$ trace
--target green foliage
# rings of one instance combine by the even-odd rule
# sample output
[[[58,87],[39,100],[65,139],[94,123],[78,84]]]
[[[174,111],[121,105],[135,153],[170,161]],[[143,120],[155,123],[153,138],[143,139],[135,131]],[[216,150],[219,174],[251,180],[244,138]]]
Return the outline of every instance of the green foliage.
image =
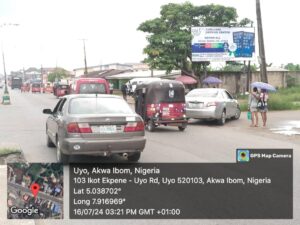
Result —
[[[300,86],[295,87],[280,89],[275,93],[270,93],[269,96],[268,106],[269,110],[296,110],[300,109],[300,94],[299,96],[300,89]],[[241,110],[243,111],[247,111],[247,101],[243,98],[239,98],[240,106]]]
[[[235,8],[212,4],[200,6],[195,6],[189,2],[181,4],[170,3],[161,7],[160,16],[159,18],[148,20],[139,25],[138,30],[148,33],[147,39],[148,44],[144,49],[144,53],[148,55],[144,62],[148,63],[152,69],[161,69],[169,71],[176,69],[189,72],[193,71],[197,74],[204,65],[209,65],[209,62],[195,63],[191,64],[191,39],[192,41],[191,27],[198,26],[230,26],[233,24],[237,24],[237,18],[238,16]],[[251,20],[244,19],[243,25]]]
[[[54,82],[56,80],[60,80],[67,77],[68,73],[67,75],[67,71],[61,68],[57,68],[56,70],[50,73],[49,73],[48,77],[48,81],[50,82]]]
[[[3,147],[4,148],[0,148],[0,156],[2,156],[12,154],[20,154],[21,152],[21,150],[17,148],[13,148]]]
[[[300,71],[300,65],[298,64],[288,63],[288,64],[284,66],[284,68],[290,71]]]
[[[287,87],[293,87],[297,85],[296,82],[296,78],[291,76],[287,76],[286,79]]]

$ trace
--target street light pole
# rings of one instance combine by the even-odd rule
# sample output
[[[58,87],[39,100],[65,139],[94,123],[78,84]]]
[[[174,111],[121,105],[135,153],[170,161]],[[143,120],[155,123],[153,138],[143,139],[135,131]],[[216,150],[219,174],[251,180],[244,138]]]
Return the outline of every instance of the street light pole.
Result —
[[[3,46],[0,47],[2,47],[1,50],[2,48],[2,53],[3,67],[4,72],[5,86],[4,94],[8,94],[7,83],[7,77],[5,63],[5,58],[3,48]]]
[[[3,66],[5,81],[5,87],[4,94],[2,98],[2,104],[10,104],[10,98],[7,86],[7,76],[6,72],[5,59],[3,47],[3,43],[1,40],[1,48],[2,54]],[[8,24],[4,23],[5,24],[0,24],[0,28],[7,26],[19,26],[19,24],[15,24],[9,23]]]

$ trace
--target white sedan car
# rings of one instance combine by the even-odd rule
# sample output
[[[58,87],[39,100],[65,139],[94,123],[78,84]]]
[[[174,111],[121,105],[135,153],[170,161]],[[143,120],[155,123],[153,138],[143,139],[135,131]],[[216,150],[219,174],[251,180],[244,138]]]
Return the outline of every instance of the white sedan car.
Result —
[[[224,89],[214,88],[200,88],[198,89],[194,89],[186,95],[186,112],[187,118],[203,119],[210,120],[217,120],[219,125],[224,125],[227,119],[239,119],[241,112],[237,99],[234,99],[228,91]]]

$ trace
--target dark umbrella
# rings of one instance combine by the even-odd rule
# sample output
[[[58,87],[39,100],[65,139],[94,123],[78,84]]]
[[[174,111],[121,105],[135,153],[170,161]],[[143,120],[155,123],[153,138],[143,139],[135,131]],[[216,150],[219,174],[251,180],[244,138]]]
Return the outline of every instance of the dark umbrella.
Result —
[[[258,88],[262,90],[263,89],[269,91],[274,91],[275,93],[276,89],[276,88],[271,85],[267,83],[261,82],[254,82],[250,84],[252,85],[250,86]]]
[[[219,84],[223,82],[221,80],[217,78],[212,76],[210,76],[206,77],[203,81],[203,83],[208,84]]]

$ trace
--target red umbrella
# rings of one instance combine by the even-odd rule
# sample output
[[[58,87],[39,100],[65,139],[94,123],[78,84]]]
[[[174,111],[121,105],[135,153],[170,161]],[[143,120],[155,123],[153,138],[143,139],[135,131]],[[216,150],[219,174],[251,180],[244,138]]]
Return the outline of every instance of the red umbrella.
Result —
[[[184,84],[196,84],[197,82],[197,80],[190,76],[182,75],[178,77],[174,80],[180,81]]]

